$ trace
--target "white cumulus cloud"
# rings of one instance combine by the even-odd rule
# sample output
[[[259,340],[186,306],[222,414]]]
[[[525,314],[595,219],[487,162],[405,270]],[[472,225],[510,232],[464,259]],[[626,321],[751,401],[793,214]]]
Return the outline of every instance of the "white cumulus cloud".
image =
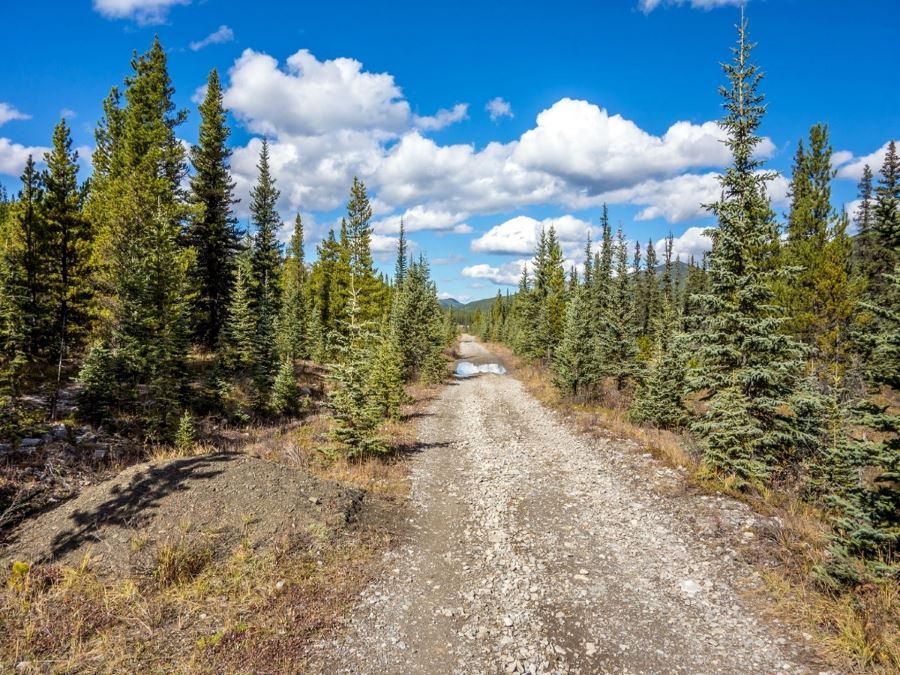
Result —
[[[483,279],[498,285],[517,285],[521,277],[523,268],[527,266],[531,269],[531,261],[526,259],[521,259],[498,266],[493,266],[489,264],[483,263],[465,267],[461,272],[462,276],[473,279]]]
[[[550,226],[554,228],[564,253],[568,257],[578,257],[586,242],[588,235],[593,232],[592,226],[587,222],[568,214],[563,216],[539,220],[526,216],[517,216],[493,227],[480,237],[473,239],[470,245],[474,252],[481,253],[519,255],[530,255],[535,252],[541,230],[549,231]]]
[[[722,143],[724,133],[717,123],[711,121],[698,126],[688,122],[676,122],[661,136],[655,136],[643,130],[633,122],[587,101],[564,98],[537,116],[537,127],[524,133],[512,156],[520,166],[545,172],[597,192],[619,188],[648,178],[674,175],[690,168],[704,168],[724,165],[730,159],[727,147]],[[774,151],[774,145],[766,138],[758,149],[766,156]]]
[[[94,9],[106,18],[113,19],[132,19],[143,25],[161,23],[165,21],[169,10],[172,6],[189,4],[191,0],[94,0],[93,5]]]
[[[217,44],[223,44],[228,43],[234,40],[234,32],[228,25],[221,25],[217,30],[211,33],[202,39],[197,41],[191,42],[189,46],[192,51],[198,51],[210,45]]]
[[[405,232],[427,231],[464,233],[471,232],[471,227],[464,222],[469,214],[430,209],[422,205],[417,205],[399,214],[395,214],[374,222],[373,227],[375,232],[390,234],[399,233],[401,220],[402,219]]]
[[[20,176],[29,155],[31,155],[36,163],[42,164],[44,153],[49,152],[49,148],[41,146],[26,146],[13,142],[7,138],[0,138],[0,174],[3,174],[16,177]]]
[[[681,235],[673,238],[673,260],[678,259],[688,263],[692,256],[698,264],[704,253],[710,250],[712,246],[712,239],[705,234],[706,228],[696,227],[690,227]],[[658,258],[661,263],[664,258],[665,239],[661,238],[653,244]]]
[[[837,177],[843,179],[858,180],[862,178],[864,166],[868,165],[874,175],[877,175],[883,164],[888,147],[890,141],[886,141],[880,148],[869,154],[857,157],[847,150],[834,153],[832,163],[837,169]],[[900,140],[896,140],[894,144],[900,144]]]
[[[224,101],[247,131],[269,137],[272,168],[282,194],[280,210],[328,211],[344,205],[354,175],[366,182],[384,235],[397,232],[401,212],[411,229],[464,232],[470,229],[463,219],[468,215],[509,212],[535,205],[551,205],[574,211],[596,207],[604,202],[633,204],[641,208],[640,219],[661,218],[674,223],[705,215],[699,204],[715,197],[715,172],[730,161],[721,130],[713,121],[700,124],[676,121],[661,135],[650,134],[634,122],[587,101],[563,98],[538,115],[534,125],[517,139],[507,142],[442,144],[424,134],[466,116],[467,104],[458,104],[429,116],[416,116],[392,74],[367,72],[359,61],[345,57],[321,61],[307,50],[299,50],[282,63],[267,54],[248,49],[233,63]],[[242,215],[246,214],[248,190],[255,180],[260,141],[253,139],[234,151],[233,166]],[[759,148],[762,156],[773,153],[774,145],[766,138]]]
[[[393,136],[407,129],[410,116],[410,107],[390,74],[363,72],[361,62],[348,58],[320,61],[307,50],[299,50],[288,58],[284,70],[270,55],[246,49],[230,70],[231,83],[225,94],[225,104],[252,132],[280,137],[311,136],[344,130],[377,131]]]

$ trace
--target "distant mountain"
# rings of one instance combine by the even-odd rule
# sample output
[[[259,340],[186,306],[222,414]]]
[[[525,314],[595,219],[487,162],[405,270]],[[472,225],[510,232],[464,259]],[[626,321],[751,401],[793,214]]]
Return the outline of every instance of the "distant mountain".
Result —
[[[488,298],[462,303],[453,298],[443,299],[439,301],[443,308],[450,308],[456,311],[472,311],[479,309],[483,311],[489,310],[495,299],[495,295]]]
[[[492,296],[482,299],[463,303],[453,298],[443,299],[439,301],[443,308],[451,308],[457,311],[474,311],[478,308],[483,313],[490,310],[496,296]],[[679,277],[683,287],[689,268],[689,264],[683,261],[673,261],[673,279]],[[665,271],[665,264],[658,264],[655,269],[658,278],[662,279]]]

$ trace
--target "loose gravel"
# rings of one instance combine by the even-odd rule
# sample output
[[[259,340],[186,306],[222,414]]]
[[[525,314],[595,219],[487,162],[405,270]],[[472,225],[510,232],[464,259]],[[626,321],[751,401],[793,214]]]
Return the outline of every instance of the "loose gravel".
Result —
[[[319,672],[364,673],[804,673],[806,647],[775,622],[765,620],[744,593],[759,586],[761,580],[741,556],[741,546],[750,546],[761,520],[743,505],[723,497],[673,497],[653,486],[675,483],[680,477],[623,441],[591,438],[570,429],[560,415],[542,406],[513,377],[485,374],[453,382],[422,421],[420,435],[425,450],[414,459],[408,539],[388,554],[382,576],[363,593],[341,637],[319,644]],[[484,347],[468,338],[461,343],[462,358],[475,364],[494,360]]]

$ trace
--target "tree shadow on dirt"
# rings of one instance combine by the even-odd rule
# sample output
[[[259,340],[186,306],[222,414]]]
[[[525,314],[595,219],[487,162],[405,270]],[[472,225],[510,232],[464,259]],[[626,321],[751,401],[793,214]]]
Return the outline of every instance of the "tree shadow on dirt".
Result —
[[[135,474],[126,486],[118,485],[111,487],[112,496],[89,510],[76,510],[70,517],[73,528],[57,535],[52,542],[48,559],[55,559],[77,549],[84,543],[95,539],[93,532],[106,524],[134,529],[138,528],[151,518],[153,510],[159,506],[161,500],[172,493],[189,490],[192,483],[216,477],[226,469],[215,466],[241,457],[237,454],[220,453],[211,455],[185,458],[149,467]]]
[[[399,456],[407,456],[420,453],[430,449],[441,448],[447,448],[450,444],[446,442],[427,443],[417,442],[401,444],[392,447],[392,454]]]

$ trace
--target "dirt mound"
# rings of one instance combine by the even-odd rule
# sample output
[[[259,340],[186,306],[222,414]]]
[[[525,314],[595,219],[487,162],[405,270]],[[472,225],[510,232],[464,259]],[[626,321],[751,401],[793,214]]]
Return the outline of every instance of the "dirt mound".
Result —
[[[14,539],[0,554],[6,568],[14,560],[77,565],[90,553],[94,569],[103,575],[151,571],[163,546],[201,548],[213,557],[229,552],[242,540],[257,550],[277,546],[286,550],[305,545],[346,526],[354,519],[362,501],[362,493],[281,465],[240,454],[223,453],[134,465],[106,482],[90,487],[77,497],[22,525]]]

